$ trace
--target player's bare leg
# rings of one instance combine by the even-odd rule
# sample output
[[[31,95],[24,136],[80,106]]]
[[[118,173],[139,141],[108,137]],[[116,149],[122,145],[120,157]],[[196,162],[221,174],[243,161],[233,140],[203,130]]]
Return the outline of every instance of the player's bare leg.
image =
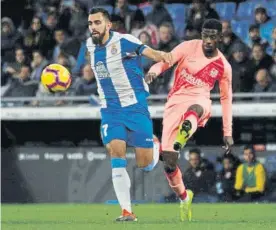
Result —
[[[109,154],[111,158],[112,176],[112,180],[116,196],[118,200],[122,210],[122,215],[117,218],[116,221],[137,221],[137,219],[132,212],[131,205],[130,190],[131,184],[129,176],[126,167],[127,163],[126,158],[126,142],[122,140],[116,140],[111,141],[106,147]]]
[[[201,106],[197,104],[190,106],[187,111],[183,116],[182,122],[181,123],[179,127],[178,133],[174,144],[174,150],[176,151],[180,151],[186,144],[190,137],[194,134],[197,129],[198,125],[198,121],[199,119],[203,114],[203,110],[202,106]]]
[[[180,215],[181,221],[185,221],[186,220],[191,221],[192,217],[191,205],[193,197],[193,192],[189,190],[186,190],[186,189],[183,182],[182,175],[181,171],[177,165],[178,158],[179,154],[178,152],[167,151],[163,151],[162,154],[162,158],[164,165],[165,174],[169,184],[172,189],[180,199]]]

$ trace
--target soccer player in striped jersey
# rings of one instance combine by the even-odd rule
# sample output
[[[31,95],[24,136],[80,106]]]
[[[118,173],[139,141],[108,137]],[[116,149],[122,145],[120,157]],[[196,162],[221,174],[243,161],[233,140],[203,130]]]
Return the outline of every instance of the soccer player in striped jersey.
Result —
[[[140,64],[140,55],[143,55],[157,62],[163,61],[170,64],[172,59],[171,54],[154,50],[141,43],[138,39],[131,35],[127,34],[121,34],[110,30],[112,25],[110,21],[110,16],[106,10],[102,8],[94,8],[90,10],[88,18],[88,24],[91,35],[87,40],[87,48],[90,55],[91,67],[95,75],[97,81],[98,91],[101,102],[101,134],[103,142],[107,150],[111,157],[112,179],[114,189],[122,210],[122,215],[115,220],[120,221],[137,221],[136,217],[132,212],[131,208],[130,189],[131,184],[129,176],[126,170],[126,149],[127,145],[135,147],[137,166],[147,171],[151,171],[157,163],[159,159],[159,143],[158,139],[154,137],[152,123],[148,109],[147,101],[148,91],[148,85],[145,83],[143,70]]]

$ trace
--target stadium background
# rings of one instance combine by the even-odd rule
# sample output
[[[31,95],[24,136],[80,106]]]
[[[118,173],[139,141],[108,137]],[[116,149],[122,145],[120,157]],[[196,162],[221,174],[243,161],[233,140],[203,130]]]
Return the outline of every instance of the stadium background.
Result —
[[[101,142],[99,132],[100,125],[95,82],[91,71],[87,65],[84,42],[87,35],[87,9],[96,5],[105,5],[112,15],[115,30],[132,33],[150,46],[166,51],[170,50],[181,41],[200,37],[200,26],[205,18],[214,17],[224,21],[224,39],[220,48],[229,60],[233,68],[234,107],[234,134],[235,146],[233,154],[241,158],[244,144],[253,144],[257,151],[258,158],[267,170],[269,184],[264,201],[276,201],[276,86],[276,60],[275,56],[276,42],[276,2],[272,0],[226,1],[176,1],[169,1],[153,10],[152,2],[140,4],[129,0],[130,6],[122,6],[124,1],[113,2],[108,0],[102,1],[71,0],[27,1],[3,0],[1,4],[1,32],[1,93],[2,141],[1,148],[2,172],[1,176],[2,190],[1,196],[2,202],[10,203],[81,202],[87,203],[113,201],[115,197],[112,188],[109,166],[109,161]],[[199,131],[181,155],[180,164],[184,169],[188,169],[187,151],[196,146],[200,148],[204,157],[214,165],[214,174],[220,174],[221,162],[217,158],[223,155],[222,145],[221,116],[218,91],[215,86],[213,97],[214,101],[213,110],[214,117],[209,121],[206,128]],[[130,174],[133,179],[132,197],[139,202],[159,202],[172,201],[171,195],[160,166],[151,174],[144,174],[135,167],[133,153],[130,148],[128,156]],[[39,86],[39,76],[44,66],[56,61],[71,70],[74,81],[73,87],[64,95],[49,95]],[[166,94],[170,88],[172,71],[168,71],[149,88],[153,96],[149,99],[155,132],[160,138],[162,125],[162,115]],[[214,179],[207,191],[209,197],[204,196],[199,202],[219,202],[218,180]],[[152,63],[148,60],[141,59],[145,72]]]

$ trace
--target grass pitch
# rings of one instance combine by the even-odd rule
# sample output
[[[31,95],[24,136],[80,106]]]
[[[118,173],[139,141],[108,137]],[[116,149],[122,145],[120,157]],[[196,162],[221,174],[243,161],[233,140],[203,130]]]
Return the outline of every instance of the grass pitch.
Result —
[[[141,230],[145,229],[154,230],[172,230],[174,229],[197,230],[258,230],[262,229],[269,230],[276,230],[276,204],[193,204],[193,222],[179,222],[178,204],[151,204],[134,206],[134,211],[138,218],[138,222],[134,223],[118,223],[114,222],[114,218],[121,214],[118,206],[114,205],[98,205],[90,204],[86,205],[72,204],[63,205],[57,204],[37,204],[33,205],[2,205],[2,218],[1,220],[2,230],[91,230]]]

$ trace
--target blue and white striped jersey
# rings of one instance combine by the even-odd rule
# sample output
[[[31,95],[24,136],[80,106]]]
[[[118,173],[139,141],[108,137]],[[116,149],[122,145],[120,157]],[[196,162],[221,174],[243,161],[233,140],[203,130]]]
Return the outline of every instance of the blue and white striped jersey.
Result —
[[[148,91],[148,85],[145,83],[143,70],[140,61],[141,57],[139,56],[146,47],[138,39],[131,35],[127,34],[121,34],[114,31],[110,32],[110,37],[106,44],[101,46],[93,44],[92,38],[87,38],[87,49],[90,54],[91,66],[98,84],[98,91],[102,108],[121,108],[140,103],[146,103],[146,98],[149,94]]]

